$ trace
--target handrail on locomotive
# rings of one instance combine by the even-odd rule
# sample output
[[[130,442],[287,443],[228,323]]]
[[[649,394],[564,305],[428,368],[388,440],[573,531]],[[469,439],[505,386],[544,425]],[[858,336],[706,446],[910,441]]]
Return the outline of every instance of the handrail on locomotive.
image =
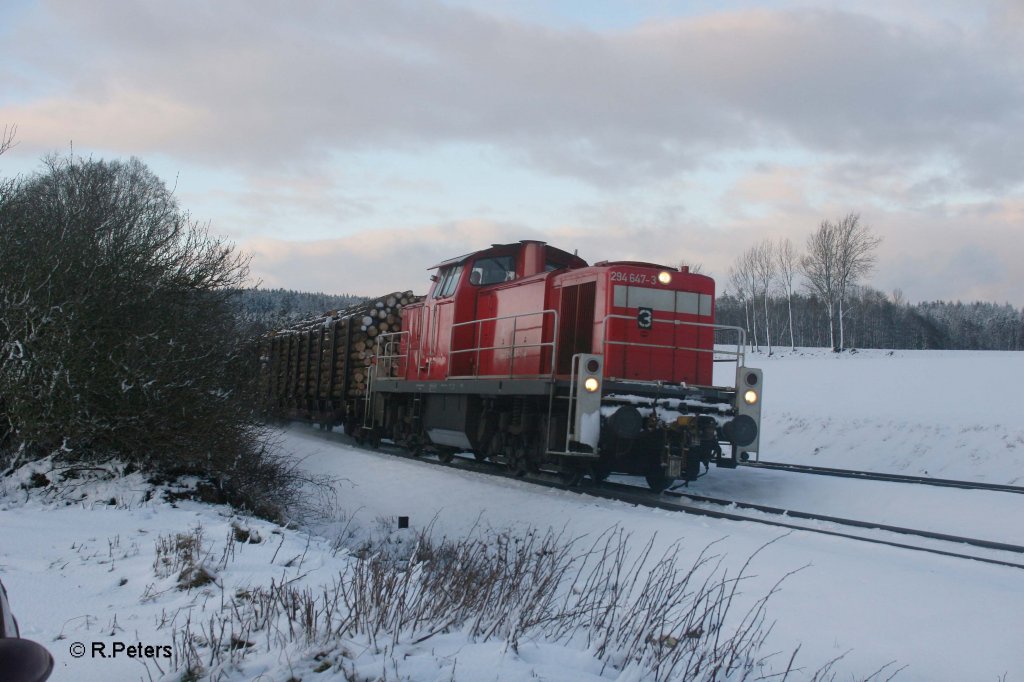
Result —
[[[446,373],[446,378],[489,378],[521,376],[514,373],[515,349],[543,347],[551,350],[547,363],[550,367],[550,371],[528,376],[549,377],[553,380],[556,376],[556,368],[554,360],[557,356],[558,323],[558,312],[551,308],[542,311],[480,319],[452,325],[449,343],[453,341],[455,328],[513,319],[512,343],[492,346],[475,345],[469,348],[450,350],[449,355],[475,353],[476,361],[472,366],[476,369],[480,368],[479,356],[482,351],[509,350],[509,372],[501,375],[459,374]],[[735,363],[737,368],[745,367],[746,330],[738,326],[659,318],[655,318],[656,322],[710,329],[714,332],[734,332],[737,338],[734,344],[714,344],[710,349],[676,345],[646,344],[633,341],[617,341],[608,339],[608,320],[617,319],[632,321],[634,317],[618,314],[608,314],[601,320],[602,332],[602,345],[607,346],[625,346],[629,348],[642,348],[715,354],[714,361]],[[403,373],[402,361],[408,362],[412,354],[407,345],[406,352],[402,352],[402,341],[411,335],[408,331],[380,333],[375,340],[373,362],[378,376],[388,377]],[[552,315],[553,321],[553,333],[551,341],[530,344],[519,344],[515,342],[518,318]],[[721,349],[718,345],[735,345],[735,350]],[[718,359],[717,355],[725,355],[730,357]],[[480,338],[479,331],[473,337]]]
[[[554,376],[556,351],[558,334],[558,312],[552,308],[539,311],[472,320],[465,322],[453,324],[449,339],[450,356],[468,353],[475,353],[475,361],[471,365],[476,371],[468,375],[445,374],[449,378],[489,378],[523,376]],[[481,325],[512,319],[511,344],[483,347],[478,345],[472,348],[456,349],[454,342],[456,329],[476,324],[474,338],[479,339],[482,335]],[[550,372],[541,372],[535,375],[515,375],[514,368],[517,348],[521,350],[531,348],[551,348],[551,353],[548,358],[551,368]],[[518,319],[541,316],[541,327],[546,315],[551,315],[554,333],[551,341],[528,344],[517,344]],[[507,374],[479,375],[480,353],[484,351],[496,351],[499,350],[509,351],[509,370]]]

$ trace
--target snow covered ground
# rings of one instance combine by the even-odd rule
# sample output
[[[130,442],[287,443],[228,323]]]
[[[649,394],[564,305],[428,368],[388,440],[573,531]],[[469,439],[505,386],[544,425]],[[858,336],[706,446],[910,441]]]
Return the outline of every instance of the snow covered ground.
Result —
[[[1024,411],[1021,389],[1024,384],[1024,353],[988,351],[891,351],[869,350],[838,354],[822,349],[800,349],[793,351],[786,348],[771,355],[749,354],[746,364],[764,369],[765,377],[761,455],[762,460],[1024,485]]]
[[[775,623],[762,653],[780,652],[761,673],[781,670],[796,647],[804,678],[837,656],[836,680],[863,679],[893,660],[880,678],[905,665],[897,680],[1024,680],[1024,572],[1020,570],[795,531],[787,534],[760,524],[704,519],[449,469],[354,448],[344,436],[297,425],[283,433],[284,444],[310,472],[334,476],[336,500],[326,499],[299,529],[285,529],[198,502],[147,499],[148,484],[137,474],[116,480],[70,481],[59,496],[48,488],[22,489],[29,472],[0,484],[0,572],[25,635],[46,645],[58,661],[53,680],[159,679],[168,659],[73,658],[71,645],[121,642],[178,647],[187,628],[216,639],[211,622],[225,601],[271,584],[300,588],[329,586],[359,561],[360,550],[406,552],[413,533],[429,527],[433,536],[493,538],[502,531],[521,538],[531,529],[587,540],[616,527],[629,536],[634,552],[651,541],[655,557],[679,543],[679,563],[687,567],[709,543],[731,576],[761,546],[726,624],[732,624],[791,571],[768,603],[768,618]],[[748,361],[765,369],[765,459],[1022,484],[1024,476],[1024,431],[1014,394],[1024,378],[1024,354],[871,352],[841,355],[807,350]],[[585,643],[526,640],[516,650],[458,631],[376,648],[366,638],[348,637],[331,646],[296,643],[265,649],[266,634],[243,636],[220,680],[270,679],[551,680],[646,679],[640,667],[603,667]],[[826,479],[742,468],[734,471],[716,469],[692,486],[694,492],[1022,543],[1023,496]],[[201,526],[204,561],[214,581],[182,591],[158,547]],[[409,516],[411,531],[396,529],[398,516]]]

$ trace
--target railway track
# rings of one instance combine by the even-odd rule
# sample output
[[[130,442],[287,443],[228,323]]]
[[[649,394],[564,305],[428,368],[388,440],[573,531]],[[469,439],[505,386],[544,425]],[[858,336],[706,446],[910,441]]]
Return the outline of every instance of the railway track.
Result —
[[[671,490],[657,494],[639,486],[609,482],[574,487],[560,481],[556,475],[517,476],[499,464],[458,457],[446,463],[432,456],[416,456],[400,448],[385,443],[379,449],[391,455],[439,466],[528,482],[535,485],[637,505],[717,519],[750,522],[792,530],[821,534],[874,544],[1009,567],[1024,569],[1024,546],[863,521],[697,495],[685,491]],[[961,547],[1022,556],[1020,561],[961,551]],[[915,544],[888,536],[916,538],[939,546]],[[809,521],[828,526],[805,525],[793,521]],[[348,437],[330,439],[354,445]],[[858,534],[856,530],[873,532],[877,535]],[[710,505],[729,510],[712,509]]]
[[[1005,492],[1019,494],[1024,494],[1024,486],[1018,486],[926,477],[842,469],[760,461],[740,463],[740,466],[754,468],[785,471],[825,476],[879,481],[909,483],[953,488]]]
[[[836,517],[713,498],[676,491],[670,491],[657,495],[636,486],[604,482],[598,486],[583,488],[558,487],[576,492],[668,510],[719,519],[744,521],[850,539],[870,543],[1005,566],[1024,569],[1024,560],[1015,561],[892,540],[881,537],[872,537],[838,529],[809,526],[790,522],[786,519],[814,521],[840,527],[861,529],[912,537],[952,544],[1010,553],[1024,556],[1024,546],[932,532],[877,523]],[[678,501],[685,498],[696,502],[762,513],[762,517],[728,511],[719,511]]]

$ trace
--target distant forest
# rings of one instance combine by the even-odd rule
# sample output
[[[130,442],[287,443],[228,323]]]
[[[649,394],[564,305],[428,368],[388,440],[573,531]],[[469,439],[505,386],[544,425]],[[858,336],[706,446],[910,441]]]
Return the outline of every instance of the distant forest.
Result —
[[[1024,311],[1007,304],[976,302],[969,303],[939,301],[909,304],[898,294],[890,296],[869,287],[857,287],[849,296],[843,315],[845,324],[846,348],[998,350],[1024,350]],[[747,329],[749,342],[760,346],[787,347],[791,346],[829,347],[828,312],[819,297],[795,292],[792,298],[792,336],[791,340],[787,297],[783,296],[768,296],[767,330],[762,302],[758,302],[756,329],[752,323],[753,309],[731,293],[720,297],[717,302],[716,323],[739,326]]]
[[[259,289],[250,288],[237,290],[234,298],[239,320],[260,329],[271,329],[315,316],[331,310],[343,309],[365,300],[366,297],[346,294],[336,295],[320,293],[313,293],[282,289]]]
[[[1008,304],[947,302],[941,301],[912,304],[868,287],[857,287],[851,294],[844,312],[848,348],[1011,350],[1024,350],[1024,312]],[[236,298],[239,318],[261,329],[270,329],[314,316],[329,310],[342,309],[366,299],[360,296],[302,292],[283,289],[239,289]],[[826,309],[818,297],[795,292],[792,299],[793,323],[793,345],[825,348],[830,345]],[[725,294],[717,300],[717,323],[747,328],[750,343],[766,348],[768,339],[765,333],[763,305],[759,301],[757,329],[753,329],[750,306],[731,294]],[[768,330],[773,348],[791,345],[787,299],[783,296],[770,297],[768,308]]]

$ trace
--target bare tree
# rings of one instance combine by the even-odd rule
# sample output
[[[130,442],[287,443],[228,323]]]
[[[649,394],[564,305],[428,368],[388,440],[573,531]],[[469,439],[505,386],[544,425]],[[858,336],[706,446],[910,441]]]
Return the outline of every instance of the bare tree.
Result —
[[[800,262],[801,271],[806,278],[808,289],[820,298],[825,305],[829,328],[829,342],[833,350],[838,350],[835,338],[835,310],[839,281],[839,241],[838,226],[828,220],[823,220],[816,231],[808,237],[806,252]]]
[[[865,276],[873,270],[876,262],[876,251],[882,238],[873,234],[870,228],[861,222],[859,214],[850,213],[838,222],[837,227],[838,256],[837,263],[837,291],[839,314],[840,349],[845,348],[844,307],[847,296],[859,282]]]
[[[794,282],[799,269],[800,257],[790,238],[783,238],[776,244],[775,249],[776,262],[778,267],[779,278],[787,297],[788,323],[791,348],[795,349],[793,317],[793,306]]]
[[[0,155],[1,155],[16,145],[15,139],[17,131],[17,125],[5,125],[2,132],[0,135]]]
[[[748,326],[750,349],[759,348],[758,330],[756,308],[758,284],[757,270],[754,253],[755,249],[751,248],[742,253],[737,259],[733,267],[737,290],[745,293],[750,303],[751,309]]]
[[[902,308],[908,305],[905,295],[901,288],[895,288],[891,293],[890,298],[891,302],[898,308]]]
[[[730,268],[729,273],[729,287],[743,306],[745,323],[744,328],[749,332],[751,326],[750,321],[751,317],[750,310],[748,306],[749,300],[749,280],[745,273],[741,270],[741,262],[738,258],[736,265]]]
[[[754,246],[749,252],[754,276],[762,297],[764,306],[765,338],[769,356],[772,355],[772,349],[769,310],[769,300],[776,276],[776,261],[774,243],[770,240],[766,239]]]
[[[802,273],[807,277],[810,290],[821,298],[825,304],[828,316],[830,342],[834,350],[840,350],[845,346],[844,304],[850,292],[860,279],[873,269],[876,261],[875,251],[882,240],[861,222],[859,214],[850,213],[835,223],[824,219],[816,232],[808,238],[807,252],[801,262]],[[838,320],[839,340],[836,344],[835,327]]]

